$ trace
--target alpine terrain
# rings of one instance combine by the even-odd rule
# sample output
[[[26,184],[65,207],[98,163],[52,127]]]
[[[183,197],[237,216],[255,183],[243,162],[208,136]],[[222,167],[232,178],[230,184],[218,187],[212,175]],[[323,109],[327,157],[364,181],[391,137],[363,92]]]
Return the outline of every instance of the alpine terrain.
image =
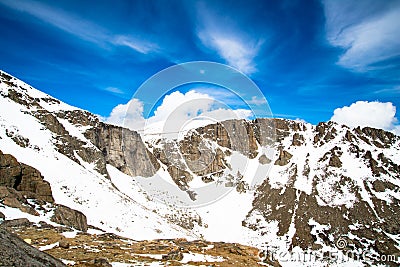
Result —
[[[167,137],[162,134],[148,134],[105,123],[95,115],[62,102],[1,71],[0,76],[0,219],[0,265],[13,266],[286,266],[364,266],[372,265],[398,266],[400,257],[400,137],[384,130],[369,128],[351,128],[331,122],[324,122],[314,125],[298,120],[263,118],[252,120],[228,120],[188,130],[176,138]]]

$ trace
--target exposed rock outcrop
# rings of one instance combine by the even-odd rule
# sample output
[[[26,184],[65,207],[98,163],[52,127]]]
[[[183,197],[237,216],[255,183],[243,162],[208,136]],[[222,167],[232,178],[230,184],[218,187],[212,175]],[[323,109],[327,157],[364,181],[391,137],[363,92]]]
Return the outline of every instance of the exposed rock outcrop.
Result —
[[[295,146],[301,146],[304,142],[304,136],[296,132],[297,133],[294,133],[292,141],[292,145]]]
[[[114,166],[123,172],[131,176],[136,176],[149,177],[154,175],[159,168],[159,164],[155,158],[154,155],[149,152],[138,133],[121,127],[100,123],[99,123],[97,127],[87,130],[85,135],[102,153],[106,162]]]
[[[86,232],[88,228],[86,216],[81,212],[70,208],[63,205],[57,205],[54,211],[54,214],[51,219],[54,222],[74,228],[81,231]]]
[[[279,152],[279,156],[277,160],[275,161],[275,165],[283,166],[288,164],[291,158],[292,158],[292,154],[291,154],[287,151],[280,148]]]
[[[108,176],[106,168],[106,162],[100,150],[88,143],[70,134],[61,122],[59,117],[68,119],[71,112],[59,112],[54,114],[44,109],[39,109],[30,113],[37,118],[47,129],[54,133],[54,138],[53,142],[59,152],[65,155],[72,160],[79,164],[82,164],[81,159],[85,162],[95,164],[95,170],[104,175]],[[84,117],[84,111],[76,110],[73,114],[80,118]],[[85,121],[85,119],[75,119],[71,121]]]
[[[28,202],[21,192],[9,187],[0,186],[0,203],[10,207],[17,208],[23,212],[25,212],[34,215],[38,215],[38,213]]]
[[[3,154],[0,150],[0,186],[10,187],[15,189],[27,198],[33,198],[49,202],[54,202],[50,185],[47,181],[44,180],[40,172],[34,168],[25,164],[18,162],[13,156],[8,154]]]
[[[0,226],[0,266],[21,266],[44,267],[62,267],[66,266],[59,260],[31,246],[25,242],[16,235],[8,232],[7,230]]]
[[[3,227],[27,227],[33,224],[26,218],[18,218],[16,219],[6,220],[0,225]]]

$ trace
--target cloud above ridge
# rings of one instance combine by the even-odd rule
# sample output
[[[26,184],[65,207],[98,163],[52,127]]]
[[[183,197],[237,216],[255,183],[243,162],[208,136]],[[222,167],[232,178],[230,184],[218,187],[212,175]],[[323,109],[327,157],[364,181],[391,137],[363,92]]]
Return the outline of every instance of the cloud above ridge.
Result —
[[[175,91],[170,94],[165,96],[160,105],[154,110],[154,114],[147,118],[144,117],[143,111],[143,102],[137,99],[131,99],[127,104],[120,104],[116,106],[105,120],[105,122],[116,125],[151,134],[158,133],[167,133],[171,132],[176,133],[183,130],[187,130],[208,124],[231,119],[249,119],[252,115],[251,110],[243,109],[231,109],[226,106],[221,106],[221,104],[208,94],[200,93],[194,90],[191,90],[185,93]]]
[[[396,117],[396,107],[390,102],[380,102],[376,101],[372,102],[364,101],[357,101],[349,106],[345,106],[334,110],[334,114],[330,120],[342,124],[352,127],[370,127],[382,129],[393,132],[400,135],[400,126]]]

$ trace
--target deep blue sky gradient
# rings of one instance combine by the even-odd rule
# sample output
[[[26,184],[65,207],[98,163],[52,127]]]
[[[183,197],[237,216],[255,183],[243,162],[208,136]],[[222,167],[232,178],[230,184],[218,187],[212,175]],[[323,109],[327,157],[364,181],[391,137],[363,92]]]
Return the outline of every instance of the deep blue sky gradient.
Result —
[[[231,38],[255,50],[249,61],[255,69],[244,72],[259,86],[269,103],[272,111],[277,117],[300,118],[313,123],[329,120],[335,108],[346,106],[359,100],[370,101],[392,102],[395,106],[400,107],[400,49],[393,45],[400,40],[400,34],[390,39],[392,43],[379,42],[384,56],[379,58],[380,53],[368,53],[355,57],[351,63],[341,64],[340,59],[352,45],[335,45],[335,40],[329,39],[327,12],[328,5],[324,2],[308,0],[304,1],[182,1],[26,1],[0,0],[0,68],[41,90],[65,102],[106,117],[116,105],[127,102],[142,83],[158,71],[175,64],[194,60],[213,61],[226,64],[230,63],[221,51],[202,41],[201,33],[213,33]],[[349,15],[339,13],[344,19],[349,18],[348,26],[376,21],[392,10],[397,10],[400,6],[399,1],[384,1],[370,10],[366,7],[370,1],[355,1],[355,5],[361,2],[367,12],[355,11],[354,18],[349,8]],[[142,46],[136,49],[114,42],[118,36],[128,37]],[[372,43],[381,37],[373,34],[369,37]],[[336,8],[331,12],[341,12]],[[342,38],[339,31],[337,37]],[[376,57],[369,61],[368,57]]]

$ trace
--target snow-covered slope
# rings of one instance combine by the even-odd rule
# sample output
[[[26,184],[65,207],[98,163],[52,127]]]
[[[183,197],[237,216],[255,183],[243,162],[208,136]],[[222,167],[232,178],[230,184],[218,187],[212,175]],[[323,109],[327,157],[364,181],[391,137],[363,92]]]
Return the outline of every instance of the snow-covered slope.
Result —
[[[88,223],[109,232],[112,232],[138,239],[171,238],[182,237],[191,238],[195,237],[189,231],[172,223],[164,216],[171,211],[165,209],[161,215],[153,211],[155,205],[147,194],[138,186],[132,183],[132,190],[135,194],[127,195],[119,190],[113,182],[118,185],[125,179],[124,174],[111,165],[107,165],[108,174],[99,173],[96,169],[96,162],[85,162],[75,150],[74,152],[77,162],[60,152],[60,145],[56,133],[48,129],[33,113],[46,111],[52,113],[80,110],[59,101],[2,72],[0,87],[0,149],[5,153],[14,155],[21,162],[40,170],[46,181],[50,182],[56,203],[62,204],[83,212],[88,217]],[[71,137],[83,141],[87,147],[98,149],[82,134],[92,126],[84,126],[74,125],[67,120],[55,116]],[[5,211],[5,216],[9,213]]]
[[[39,170],[51,186],[55,201],[83,212],[91,225],[135,239],[174,238],[180,237],[242,243],[267,250],[283,265],[301,265],[286,258],[278,258],[279,251],[303,253],[310,250],[322,253],[334,252],[343,256],[346,250],[360,256],[364,250],[370,253],[369,259],[347,260],[353,265],[378,264],[380,255],[399,255],[400,237],[400,138],[382,130],[367,128],[351,128],[330,122],[317,125],[302,122],[278,119],[232,120],[188,130],[175,141],[155,134],[145,135],[100,122],[94,115],[63,103],[2,72],[0,76],[0,150]],[[341,265],[337,262],[318,259],[316,265]],[[347,242],[344,249],[337,246],[337,241],[343,239]],[[7,215],[7,208],[0,208]]]

